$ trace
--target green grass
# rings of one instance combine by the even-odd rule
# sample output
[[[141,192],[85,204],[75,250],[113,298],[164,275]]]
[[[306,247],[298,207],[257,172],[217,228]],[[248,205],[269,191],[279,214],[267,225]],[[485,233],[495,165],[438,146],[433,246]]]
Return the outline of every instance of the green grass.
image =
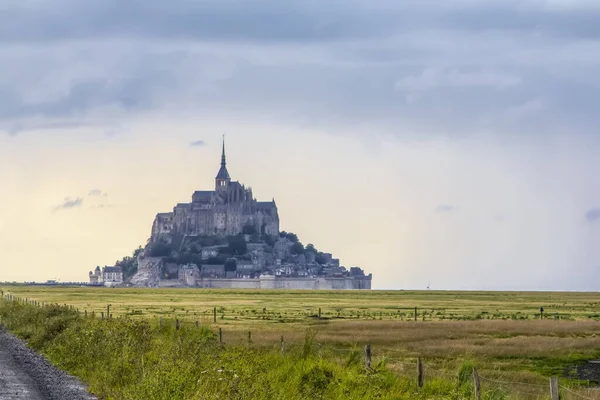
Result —
[[[372,369],[367,369],[352,355],[343,363],[326,350],[319,349],[311,334],[306,335],[303,346],[288,349],[284,354],[274,349],[256,349],[240,346],[221,346],[212,330],[183,328],[177,331],[171,327],[156,327],[146,321],[135,321],[125,318],[106,320],[84,318],[71,308],[60,306],[39,307],[0,300],[0,321],[9,329],[28,341],[33,348],[44,353],[57,365],[88,383],[91,391],[102,399],[361,399],[445,399],[448,393],[455,393],[462,398],[468,398],[472,390],[470,381],[460,382],[449,379],[431,379],[419,390],[414,379],[398,376],[386,367],[384,359],[375,363]]]
[[[47,302],[72,305],[79,309],[100,312],[110,303],[115,315],[126,314],[136,310],[140,315],[149,316],[164,314],[187,318],[210,318],[215,305],[227,319],[248,320],[254,323],[258,320],[273,321],[282,318],[302,321],[322,310],[322,316],[328,318],[400,320],[414,320],[414,308],[418,307],[418,320],[463,320],[498,319],[527,320],[539,318],[540,307],[544,307],[546,319],[573,320],[600,320],[600,297],[597,293],[515,292],[371,291],[351,291],[228,290],[206,289],[122,289],[26,286],[11,286],[3,289],[23,298],[29,298]]]
[[[334,371],[335,381],[346,378],[351,388],[355,379],[378,379],[389,374],[396,379],[393,387],[399,398],[415,398],[407,393],[424,398],[449,398],[439,394],[448,389],[456,399],[456,381],[463,381],[467,369],[475,365],[484,379],[482,383],[489,398],[536,398],[547,395],[548,376],[560,376],[568,366],[600,357],[600,323],[597,319],[600,295],[596,293],[506,292],[306,291],[216,290],[194,289],[129,289],[5,286],[3,290],[16,296],[47,303],[66,304],[96,317],[92,324],[144,323],[151,327],[155,355],[176,350],[170,347],[177,336],[161,336],[174,330],[175,319],[180,319],[183,331],[196,331],[195,322],[212,335],[221,327],[225,344],[223,356],[234,350],[242,352],[252,369],[261,369],[254,362],[268,362],[284,370],[297,364],[309,330],[315,332],[313,361],[326,363]],[[362,361],[362,347],[371,343],[376,363],[383,363],[382,375],[375,378],[365,378],[359,370],[353,370],[357,358]],[[426,389],[412,393],[417,356],[425,361]],[[589,398],[597,398],[596,391],[579,388],[588,384],[563,378],[560,385],[577,388],[579,393]],[[99,321],[100,312],[106,312],[106,304],[111,304],[112,321]],[[290,352],[280,360],[279,343],[282,335]],[[328,387],[326,398],[344,398],[343,394]],[[318,382],[331,376],[328,371],[312,373]],[[294,387],[285,389],[302,397],[298,381]],[[543,305],[546,319],[539,320],[539,309]],[[265,372],[269,379],[276,379],[275,372]],[[418,308],[418,319],[414,322],[414,307]],[[160,316],[163,320],[163,331],[158,328]],[[214,306],[217,310],[217,320],[213,321]],[[252,342],[248,344],[248,331],[251,331]],[[519,385],[493,382],[519,382]],[[77,340],[74,335],[66,343]],[[322,318],[317,318],[320,307]],[[422,396],[426,392],[434,397]]]

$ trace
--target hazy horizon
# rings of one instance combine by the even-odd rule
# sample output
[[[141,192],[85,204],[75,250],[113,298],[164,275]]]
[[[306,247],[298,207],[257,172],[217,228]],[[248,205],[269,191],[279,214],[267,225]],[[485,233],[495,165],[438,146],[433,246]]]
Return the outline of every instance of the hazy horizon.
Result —
[[[598,96],[600,92],[600,3],[588,0],[421,1],[305,1],[229,0],[197,2],[150,0],[143,3],[61,0],[47,3],[31,0],[10,1],[0,9],[0,188],[0,281],[84,281],[95,266],[110,265],[147,241],[155,213],[171,211],[175,204],[190,201],[194,190],[211,189],[219,166],[221,135],[225,133],[230,177],[252,188],[258,200],[277,200],[282,230],[297,233],[302,242],[334,254],[346,267],[359,266],[373,275],[373,289],[419,289],[522,290],[599,290],[600,269],[600,131]]]

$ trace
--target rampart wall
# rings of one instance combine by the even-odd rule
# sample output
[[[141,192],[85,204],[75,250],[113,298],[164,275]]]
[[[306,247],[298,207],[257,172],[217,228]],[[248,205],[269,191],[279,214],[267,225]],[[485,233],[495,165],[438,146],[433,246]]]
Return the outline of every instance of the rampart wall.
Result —
[[[352,277],[336,278],[321,277],[317,278],[278,278],[270,276],[262,276],[257,279],[210,279],[204,278],[196,280],[196,287],[209,288],[232,289],[295,289],[318,290],[336,290],[371,289],[371,277],[357,278]]]

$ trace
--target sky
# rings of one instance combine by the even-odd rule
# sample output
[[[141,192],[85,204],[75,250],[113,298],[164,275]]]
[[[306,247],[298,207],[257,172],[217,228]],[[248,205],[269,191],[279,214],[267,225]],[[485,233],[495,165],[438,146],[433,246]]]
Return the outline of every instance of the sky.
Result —
[[[0,10],[0,281],[46,280],[83,281],[96,265],[110,265],[147,241],[155,214],[170,211],[176,203],[190,201],[194,190],[211,189],[219,166],[221,138],[225,133],[229,170],[232,178],[252,187],[258,200],[277,200],[282,230],[296,232],[302,242],[334,254],[346,267],[359,266],[373,275],[373,289],[453,289],[528,290],[600,290],[600,28],[600,3],[595,0],[370,0],[216,0],[212,1],[160,0],[2,0]]]

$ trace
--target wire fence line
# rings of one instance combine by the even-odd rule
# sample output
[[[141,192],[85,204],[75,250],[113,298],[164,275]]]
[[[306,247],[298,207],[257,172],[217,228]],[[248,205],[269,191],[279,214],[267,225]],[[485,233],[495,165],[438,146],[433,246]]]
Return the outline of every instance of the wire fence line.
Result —
[[[474,367],[472,371],[474,383],[474,387],[478,387],[480,380],[489,383],[489,387],[484,386],[484,390],[499,391],[512,395],[522,395],[531,396],[547,398],[548,390],[548,385],[528,382],[522,382],[489,378],[482,375]],[[386,362],[390,362],[408,368],[416,368],[418,385],[422,387],[425,379],[423,369],[444,378],[452,380],[460,380],[460,373],[453,373],[433,367],[423,362],[420,357],[416,359],[416,364],[403,359],[387,357],[384,353],[379,359]],[[551,378],[550,391],[551,398],[558,400],[560,391],[578,399],[591,400],[600,399],[600,389],[589,398],[590,389],[579,389],[588,391],[588,395],[584,395],[571,388],[558,384],[558,378]],[[43,307],[53,305],[29,299],[24,299],[8,295],[8,300]],[[372,359],[371,344],[366,344],[365,349],[365,367],[372,369]],[[175,329],[179,331],[184,320],[172,319],[175,323]],[[111,304],[106,307],[106,319],[112,319]],[[341,349],[329,348],[335,353],[348,354],[348,349]],[[218,341],[222,344],[223,333],[222,328],[218,328]],[[64,306],[76,311],[80,314],[88,316],[87,311],[81,312],[72,306],[65,305]],[[213,317],[216,323],[217,310],[215,306],[212,311]],[[251,334],[248,330],[248,346],[252,344]],[[281,335],[281,351],[284,352],[284,339]],[[474,393],[477,400],[481,399],[481,394]],[[160,317],[160,327],[163,328],[163,318]],[[101,319],[105,319],[104,312],[100,312]],[[194,327],[199,328],[197,319]],[[315,343],[320,349],[321,343]],[[88,315],[93,318],[94,312]],[[360,350],[356,347],[353,351]],[[559,397],[565,400],[567,397]]]
[[[491,392],[501,393],[505,395],[516,396],[516,398],[537,399],[547,399],[549,394],[549,390],[552,391],[552,385],[537,383],[498,379],[491,378],[474,371],[473,373],[477,375],[476,379],[480,380],[485,383],[482,388],[486,392]],[[410,368],[416,368],[417,376],[420,370],[418,364],[420,363],[423,369],[428,372],[430,376],[439,377],[452,380],[460,380],[459,373],[452,373],[445,370],[433,367],[417,358],[415,362],[410,363],[403,359],[385,357],[386,360],[395,364]],[[575,389],[567,387],[563,385],[558,385],[558,390],[555,395],[560,397],[555,397],[562,399],[578,399],[591,400],[600,399],[600,388],[594,397],[589,397],[589,393],[585,394],[578,393]],[[424,372],[422,377],[417,377],[419,382],[426,381]],[[550,392],[550,398],[554,400],[554,393]],[[481,399],[475,394],[476,399]]]
[[[565,391],[577,397],[578,398],[589,400],[594,400],[594,399],[580,394],[564,386],[560,385],[559,387]]]

